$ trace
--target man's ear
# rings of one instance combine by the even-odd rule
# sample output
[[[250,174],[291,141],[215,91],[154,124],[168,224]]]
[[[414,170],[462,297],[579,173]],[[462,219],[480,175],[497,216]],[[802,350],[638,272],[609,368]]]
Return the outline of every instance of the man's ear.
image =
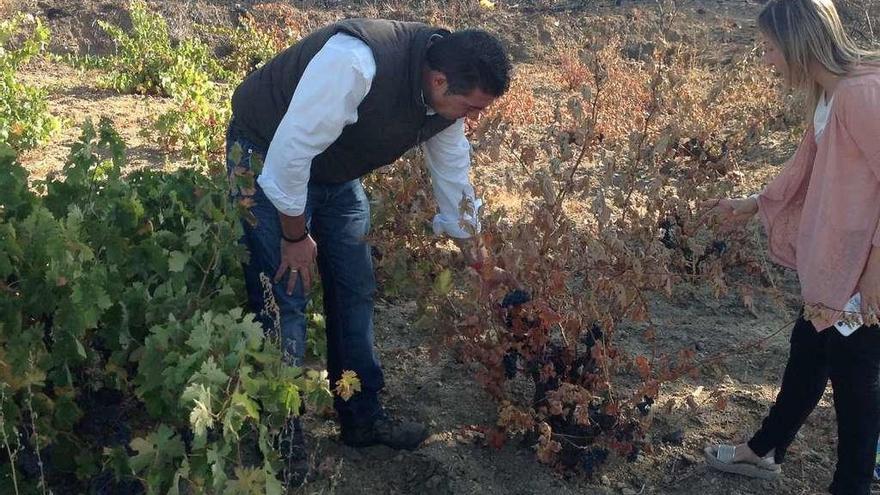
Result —
[[[448,83],[447,79],[444,73],[437,71],[431,71],[430,82],[432,87],[438,89],[445,90]]]

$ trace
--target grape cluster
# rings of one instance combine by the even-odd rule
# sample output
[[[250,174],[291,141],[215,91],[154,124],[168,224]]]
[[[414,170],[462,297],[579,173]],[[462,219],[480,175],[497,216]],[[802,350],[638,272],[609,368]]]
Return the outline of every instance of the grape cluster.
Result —
[[[681,219],[676,215],[672,216],[668,216],[660,221],[658,225],[662,232],[661,242],[667,249],[676,249],[680,247]]]
[[[32,445],[22,434],[22,444],[23,448],[17,453],[16,463],[17,467],[24,475],[27,479],[35,479],[39,477],[40,471],[39,461],[43,456],[44,452],[41,452],[41,456],[38,457]]]
[[[534,382],[533,404],[544,404],[548,394],[558,389],[564,383],[581,384],[588,388],[600,370],[591,350],[606,337],[601,325],[594,323],[580,333],[578,345],[567,345],[553,341],[542,343],[539,349],[530,348],[527,336],[513,331],[510,336],[513,341],[501,359],[504,375],[507,379],[513,379],[521,371]],[[640,452],[641,433],[638,422],[624,419],[616,414],[609,414],[601,403],[586,404],[590,421],[583,425],[576,421],[571,410],[562,415],[551,415],[546,419],[554,434],[565,436],[569,441],[563,443],[557,458],[560,464],[567,469],[583,471],[590,478],[609,457],[609,449],[601,446],[601,438],[611,438],[628,447],[622,452],[629,461],[636,461]],[[508,292],[499,304],[507,328],[527,330],[535,327],[539,322],[530,320],[528,315],[512,310],[530,301],[530,295],[521,289]],[[649,413],[654,401],[649,397],[645,397],[636,407],[644,416]]]
[[[519,289],[514,289],[506,294],[499,305],[503,309],[509,310],[527,303],[531,301],[531,295],[526,291]],[[518,374],[518,366],[520,355],[516,350],[509,350],[503,357],[504,374],[507,379],[512,379]],[[513,315],[508,313],[505,318],[505,323],[508,328],[513,328]]]
[[[100,447],[127,446],[132,438],[132,432],[129,424],[131,419],[126,417],[127,410],[123,405],[123,396],[120,391],[103,388],[96,391],[92,391],[81,395],[77,400],[78,406],[83,410],[83,415],[76,427],[79,434],[93,439],[95,445]]]
[[[664,218],[658,224],[662,234],[661,239],[661,243],[667,248],[671,250],[680,250],[689,266],[689,271],[693,271],[692,265],[698,269],[703,262],[713,257],[719,257],[725,254],[729,249],[727,243],[722,240],[715,240],[705,248],[704,252],[698,256],[694,264],[694,254],[692,251],[682,239],[682,233],[683,223],[678,215],[672,215]]]
[[[531,295],[526,291],[519,289],[514,289],[506,294],[500,304],[501,308],[505,309],[519,306],[528,302],[531,301]]]
[[[722,255],[728,250],[728,246],[726,242],[721,240],[715,240],[707,249],[706,254],[709,255],[713,254]]]

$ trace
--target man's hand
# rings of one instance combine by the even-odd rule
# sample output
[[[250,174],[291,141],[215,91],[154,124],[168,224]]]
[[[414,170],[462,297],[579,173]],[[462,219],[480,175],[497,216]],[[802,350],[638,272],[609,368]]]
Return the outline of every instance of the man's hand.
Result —
[[[482,264],[488,256],[485,247],[476,245],[478,244],[472,239],[462,238],[453,238],[454,242],[460,250],[467,265],[472,266],[475,264]]]
[[[857,288],[861,295],[862,314],[880,316],[880,248],[874,247],[870,253],[868,261],[859,281]]]
[[[708,215],[721,225],[723,230],[731,230],[742,227],[745,224],[758,212],[758,205],[757,198],[753,197],[747,198],[717,199],[706,200],[700,205],[704,209],[708,209]]]
[[[499,267],[495,266],[487,273],[483,273],[487,270],[480,270],[479,273],[484,286],[484,290],[491,291],[500,286],[504,286],[513,289],[522,289],[521,285],[511,273]]]
[[[296,285],[297,275],[302,277],[304,292],[308,292],[311,286],[313,269],[317,252],[316,244],[310,235],[303,236],[307,231],[305,215],[290,216],[279,213],[282,232],[282,238],[280,248],[280,264],[274,278],[275,283],[280,282],[289,270],[290,274],[287,285],[287,294],[292,295]],[[295,240],[301,238],[303,239],[296,242],[285,241],[284,237]]]
[[[479,276],[484,293],[487,293],[502,285],[511,288],[521,288],[521,285],[511,273],[499,267],[495,266],[490,268],[482,266],[488,258],[488,254],[483,246],[477,246],[473,240],[469,239],[456,239],[454,241],[461,251],[467,265],[476,271]]]
[[[291,243],[281,239],[281,262],[274,278],[275,284],[282,280],[286,272],[290,271],[290,275],[287,285],[287,294],[292,296],[298,275],[302,277],[304,291],[308,292],[311,286],[312,280],[312,272],[317,252],[316,244],[310,235],[300,242]]]

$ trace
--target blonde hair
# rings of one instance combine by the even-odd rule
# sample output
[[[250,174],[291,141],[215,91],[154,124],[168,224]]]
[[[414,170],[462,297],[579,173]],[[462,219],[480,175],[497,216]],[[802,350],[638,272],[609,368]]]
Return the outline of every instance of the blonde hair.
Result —
[[[811,62],[818,63],[832,74],[843,77],[855,74],[865,66],[878,67],[879,53],[859,48],[846,33],[832,0],[769,0],[758,17],[759,30],[776,43],[784,58],[787,68],[787,83],[794,88],[802,90],[806,93],[808,111],[810,115],[821,97],[823,89],[810,73]]]

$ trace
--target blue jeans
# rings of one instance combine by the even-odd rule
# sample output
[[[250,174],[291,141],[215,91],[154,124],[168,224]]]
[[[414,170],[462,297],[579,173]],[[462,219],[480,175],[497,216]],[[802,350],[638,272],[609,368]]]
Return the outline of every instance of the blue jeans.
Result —
[[[309,184],[305,214],[312,236],[318,247],[317,263],[322,285],[327,336],[327,365],[331,388],[346,370],[356,371],[363,389],[347,401],[337,397],[333,401],[343,426],[370,423],[381,411],[377,395],[384,386],[383,372],[374,351],[373,302],[376,289],[370,247],[365,239],[370,227],[370,211],[368,199],[359,179],[339,184]],[[250,198],[249,205],[242,221],[244,229],[242,241],[251,255],[244,268],[249,304],[268,333],[280,330],[282,349],[290,365],[302,365],[306,342],[306,328],[305,311],[307,300],[300,275],[292,295],[286,294],[289,273],[277,283],[271,283],[280,263],[281,228],[277,210],[256,182],[266,153],[241,134],[232,122],[227,133],[227,164],[233,201]],[[268,278],[278,310],[278,322],[274,312],[265,312],[264,287],[261,277]]]

